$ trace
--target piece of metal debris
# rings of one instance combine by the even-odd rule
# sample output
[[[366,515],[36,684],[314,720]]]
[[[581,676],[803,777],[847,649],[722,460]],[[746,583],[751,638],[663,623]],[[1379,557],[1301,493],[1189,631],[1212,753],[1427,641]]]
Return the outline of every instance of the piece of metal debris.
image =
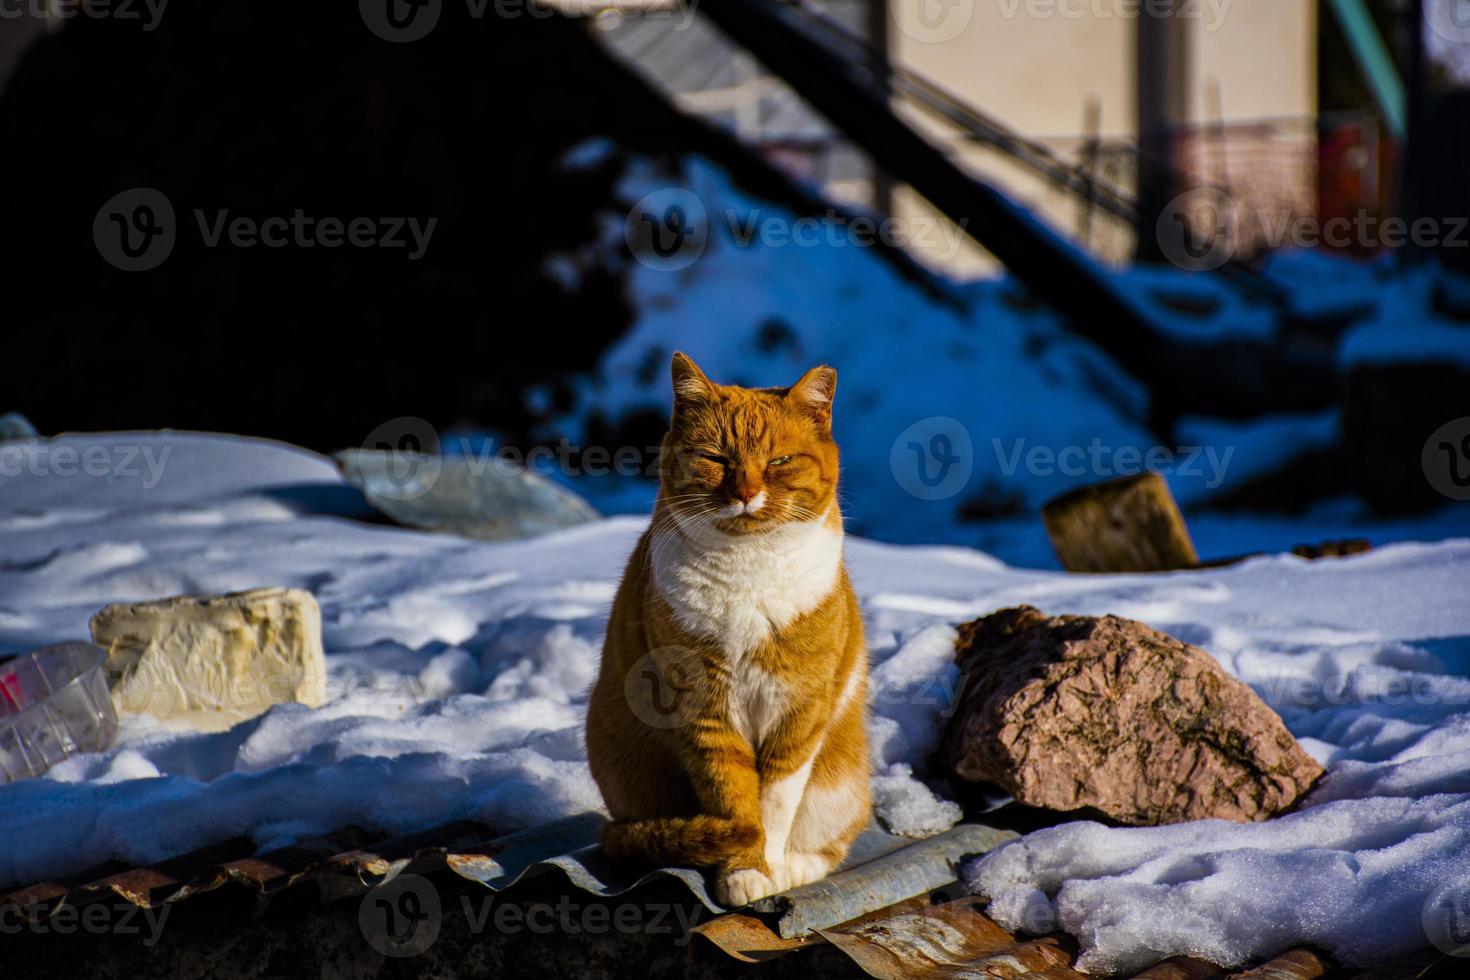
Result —
[[[758,902],[753,906],[757,911],[778,916],[776,931],[783,938],[791,938],[853,920],[863,914],[939,888],[957,877],[957,865],[967,856],[982,854],[1019,835],[976,824],[964,824],[920,842],[908,842],[881,856],[854,863],[851,854],[845,870],[819,881]]]

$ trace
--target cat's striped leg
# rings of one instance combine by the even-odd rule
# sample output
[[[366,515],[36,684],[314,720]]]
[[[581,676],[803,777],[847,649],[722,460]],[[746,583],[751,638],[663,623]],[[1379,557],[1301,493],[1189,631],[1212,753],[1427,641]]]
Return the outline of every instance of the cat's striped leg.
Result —
[[[812,767],[812,773],[795,816],[787,843],[784,863],[785,887],[796,887],[825,877],[844,859],[852,842],[869,822],[871,809],[869,773],[862,702],[853,698],[843,709],[828,733]]]
[[[694,720],[678,732],[679,753],[704,815],[727,820],[740,844],[721,858],[716,865],[715,898],[728,907],[742,906],[778,891],[765,858],[760,805],[760,791],[755,755],[749,741],[722,718],[706,715]]]
[[[764,857],[779,892],[794,886],[794,879],[788,864],[788,852],[794,823],[822,748],[827,729],[825,714],[826,707],[818,698],[810,698],[787,715],[762,744],[757,763],[760,780],[760,803],[762,826],[764,833]]]

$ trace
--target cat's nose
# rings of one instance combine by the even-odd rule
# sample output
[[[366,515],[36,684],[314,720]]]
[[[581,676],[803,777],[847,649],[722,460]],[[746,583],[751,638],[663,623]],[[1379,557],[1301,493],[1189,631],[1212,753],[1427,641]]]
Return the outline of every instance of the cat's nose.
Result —
[[[749,494],[737,491],[737,496],[739,500],[737,507],[738,513],[754,514],[761,510],[765,502],[766,496],[762,489]]]
[[[752,485],[748,486],[738,486],[735,490],[735,497],[743,504],[749,504],[760,492],[757,487]]]

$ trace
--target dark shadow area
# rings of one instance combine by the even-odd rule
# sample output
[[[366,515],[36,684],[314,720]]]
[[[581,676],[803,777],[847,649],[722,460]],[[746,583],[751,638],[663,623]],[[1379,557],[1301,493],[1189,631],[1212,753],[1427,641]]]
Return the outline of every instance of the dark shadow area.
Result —
[[[256,0],[176,1],[151,32],[119,19],[75,18],[29,51],[0,100],[1,170],[9,204],[0,260],[8,275],[6,408],[25,412],[43,432],[168,427],[266,435],[324,451],[357,444],[377,425],[402,415],[422,416],[440,428],[463,421],[493,427],[512,441],[567,402],[569,385],[630,322],[620,271],[626,252],[620,240],[578,262],[572,290],[546,270],[548,257],[576,253],[604,235],[602,221],[627,213],[615,190],[628,153],[663,161],[676,176],[678,155],[700,151],[754,193],[811,212],[818,204],[728,138],[682,116],[611,59],[587,36],[587,23],[520,9],[516,17],[472,16],[472,5],[446,4],[436,30],[414,43],[388,43],[368,30],[356,2],[273,5]],[[162,191],[175,213],[176,243],[164,262],[150,271],[124,272],[105,261],[94,239],[94,223],[110,198],[139,187]],[[436,221],[420,259],[406,225],[396,230],[403,247],[234,246],[227,222],[294,218],[298,211],[311,221],[370,219],[383,237],[401,220]],[[605,137],[614,143],[565,167],[567,152]],[[533,385],[548,393],[531,411],[523,395]]]

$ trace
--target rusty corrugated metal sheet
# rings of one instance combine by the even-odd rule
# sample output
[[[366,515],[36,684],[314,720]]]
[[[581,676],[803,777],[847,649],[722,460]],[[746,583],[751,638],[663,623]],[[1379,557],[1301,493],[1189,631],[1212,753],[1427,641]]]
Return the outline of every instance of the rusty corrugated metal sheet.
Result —
[[[41,882],[0,895],[0,906],[19,905],[26,916],[45,918],[63,903],[80,904],[109,892],[143,908],[178,902],[228,886],[244,887],[264,895],[329,874],[347,872],[368,888],[385,884],[411,865],[421,875],[442,869],[498,892],[534,876],[559,874],[570,888],[599,895],[618,895],[655,879],[679,881],[716,916],[694,928],[694,935],[741,961],[756,964],[830,944],[872,977],[926,980],[985,977],[1000,980],[1086,980],[1075,968],[1076,944],[1064,934],[1025,939],[1009,933],[984,914],[982,900],[966,895],[954,876],[959,857],[989,849],[1014,834],[968,824],[926,841],[910,842],[873,829],[862,838],[844,870],[820,882],[736,912],[724,912],[708,895],[702,874],[684,869],[637,870],[609,862],[593,844],[603,818],[590,813],[498,838],[481,824],[457,823],[386,841],[356,827],[259,855],[250,841],[240,837],[149,867],[126,868],[113,864],[68,878]],[[1139,980],[1315,980],[1335,971],[1326,959],[1308,950],[1292,950],[1247,970],[1229,971],[1198,960],[1170,958],[1136,975]],[[1363,980],[1408,980],[1439,964],[1443,958],[1427,955],[1362,974]]]
[[[821,931],[821,935],[853,960],[870,975],[885,980],[929,980],[959,976],[1030,977],[1052,977],[1056,980],[1083,980],[1082,975],[1071,969],[1075,950],[1054,937],[1020,941],[982,913],[980,899],[969,897],[851,925]]]

